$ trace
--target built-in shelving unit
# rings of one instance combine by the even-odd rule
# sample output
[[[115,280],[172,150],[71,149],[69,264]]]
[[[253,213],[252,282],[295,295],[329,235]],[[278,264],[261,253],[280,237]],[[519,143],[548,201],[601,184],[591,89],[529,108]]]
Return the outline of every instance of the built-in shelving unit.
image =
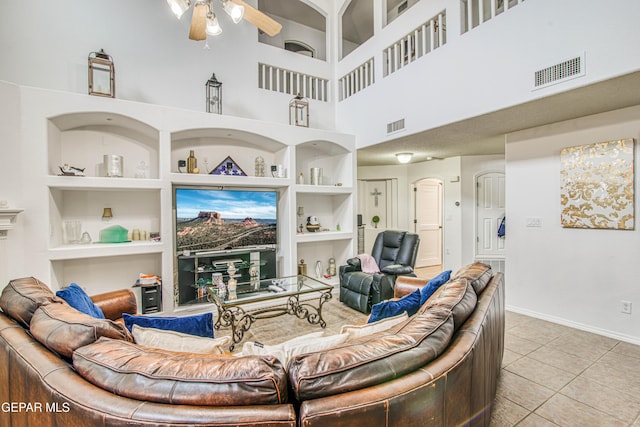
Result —
[[[55,290],[76,281],[91,294],[132,286],[140,273],[155,274],[162,277],[163,308],[165,312],[180,310],[178,260],[185,255],[176,253],[173,208],[174,186],[217,186],[223,188],[272,189],[278,192],[278,244],[274,255],[277,274],[283,276],[296,274],[299,259],[303,258],[313,267],[319,260],[326,270],[331,257],[339,263],[355,254],[355,142],[353,136],[326,131],[174,109],[145,104],[30,88],[21,88],[25,132],[23,136],[25,148],[35,151],[34,162],[43,165],[32,182],[33,191],[41,193],[41,213],[29,218],[34,224],[31,241],[40,241],[45,264],[35,270]],[[119,225],[129,231],[128,241],[117,243],[102,243],[101,231],[113,225]],[[106,177],[103,155],[119,155],[123,160],[123,177]],[[229,157],[244,171],[244,176],[217,175],[208,173]],[[92,241],[70,242],[64,224],[76,221]],[[299,233],[299,222],[310,215],[317,216],[321,222],[321,231]],[[187,158],[192,150],[198,161],[199,174],[188,173],[178,162]],[[322,185],[310,185],[309,168],[323,168]],[[83,176],[62,176],[60,167],[66,164],[84,170]],[[265,176],[256,176],[256,158],[264,160]],[[278,165],[285,170],[284,176],[276,177],[271,174],[271,165]],[[114,216],[107,222],[102,219],[104,208],[110,208]],[[142,240],[133,240],[133,229],[139,229]],[[305,210],[305,218],[296,216],[301,205]],[[307,178],[303,184],[299,183],[300,172]],[[160,239],[149,240],[152,234]]]

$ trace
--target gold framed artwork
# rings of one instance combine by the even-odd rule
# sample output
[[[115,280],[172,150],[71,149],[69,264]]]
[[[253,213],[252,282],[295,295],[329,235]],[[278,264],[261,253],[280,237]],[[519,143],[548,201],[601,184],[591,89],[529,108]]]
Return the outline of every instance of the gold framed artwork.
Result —
[[[628,138],[566,148],[562,150],[560,155],[561,167],[561,222],[563,227],[576,228],[634,230],[634,139]]]

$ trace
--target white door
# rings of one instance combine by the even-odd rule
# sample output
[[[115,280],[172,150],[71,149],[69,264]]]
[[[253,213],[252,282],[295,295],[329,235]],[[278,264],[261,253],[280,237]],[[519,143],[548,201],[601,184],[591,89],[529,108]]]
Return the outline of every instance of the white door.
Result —
[[[504,257],[505,247],[505,239],[498,237],[498,230],[501,220],[505,213],[505,178],[504,173],[498,172],[492,172],[481,175],[477,177],[477,208],[476,216],[477,220],[476,227],[477,231],[476,246],[476,257],[483,258],[497,258]]]
[[[435,179],[424,179],[417,182],[414,189],[415,193],[415,232],[420,236],[420,243],[415,268],[442,265],[442,181]]]

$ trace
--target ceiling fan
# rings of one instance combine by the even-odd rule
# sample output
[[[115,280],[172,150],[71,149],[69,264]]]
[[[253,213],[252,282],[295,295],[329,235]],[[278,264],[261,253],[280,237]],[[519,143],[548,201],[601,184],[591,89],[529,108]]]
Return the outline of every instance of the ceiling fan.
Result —
[[[248,4],[242,0],[219,0],[223,9],[232,19],[234,23],[240,22],[243,18],[270,36],[274,36],[281,31],[282,25],[265,14]],[[213,8],[213,4],[215,0],[195,0],[191,23],[189,33],[189,39],[194,40],[205,40],[207,35],[219,35],[222,31]],[[191,0],[167,0],[167,2],[178,19],[188,10],[192,2]]]

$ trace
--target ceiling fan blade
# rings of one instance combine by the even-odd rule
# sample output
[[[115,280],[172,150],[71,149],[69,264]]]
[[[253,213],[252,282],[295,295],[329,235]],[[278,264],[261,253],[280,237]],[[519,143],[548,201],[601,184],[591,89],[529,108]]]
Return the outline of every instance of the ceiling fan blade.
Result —
[[[206,3],[202,2],[195,3],[189,32],[189,39],[198,41],[199,40],[206,40],[206,16],[208,11],[208,7]]]
[[[230,0],[234,3],[244,6],[244,19],[252,24],[270,36],[275,36],[281,31],[282,25],[273,19],[242,0]]]

